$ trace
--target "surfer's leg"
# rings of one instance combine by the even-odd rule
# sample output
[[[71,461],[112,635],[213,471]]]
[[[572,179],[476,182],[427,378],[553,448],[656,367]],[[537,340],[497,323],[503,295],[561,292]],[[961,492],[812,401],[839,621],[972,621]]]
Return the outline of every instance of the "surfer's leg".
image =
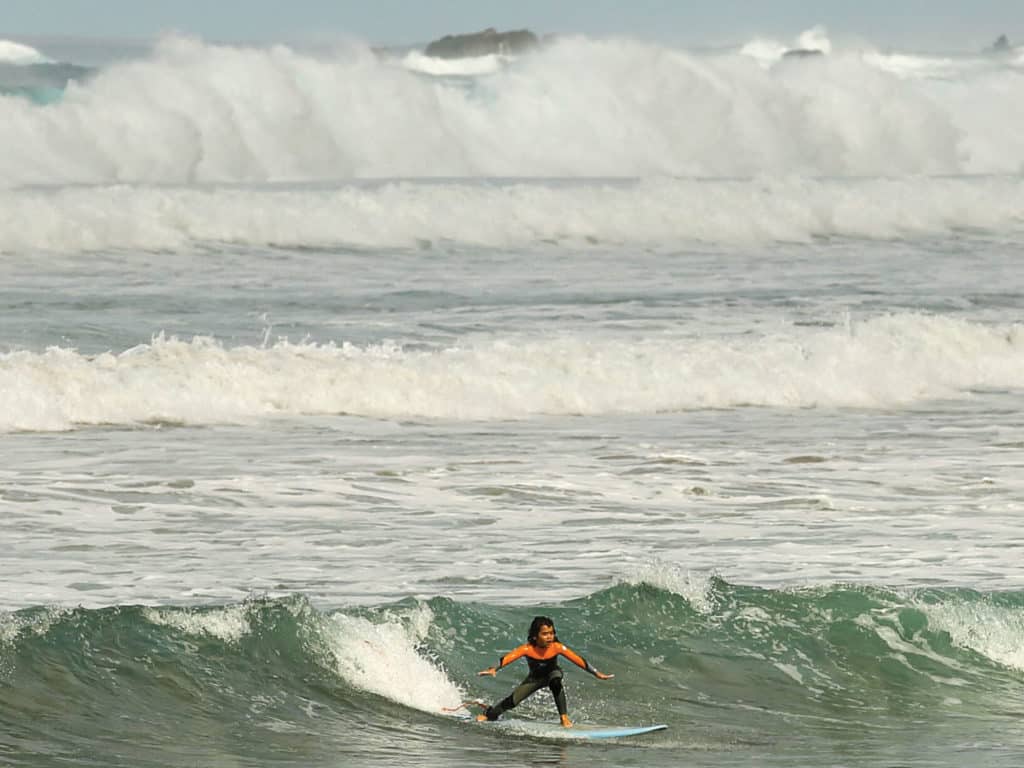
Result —
[[[514,690],[511,694],[504,699],[490,707],[486,710],[485,715],[487,720],[496,720],[504,712],[517,706],[525,699],[541,688],[548,684],[546,679],[538,680],[527,676]]]
[[[561,670],[554,670],[548,678],[548,684],[554,699],[559,715],[563,716],[567,715],[567,701],[563,685],[563,675]]]

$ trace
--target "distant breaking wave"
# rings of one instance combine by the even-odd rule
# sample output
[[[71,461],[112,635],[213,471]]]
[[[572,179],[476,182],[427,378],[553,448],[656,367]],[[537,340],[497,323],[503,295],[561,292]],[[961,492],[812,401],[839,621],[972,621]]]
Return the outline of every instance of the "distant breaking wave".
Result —
[[[840,53],[766,68],[742,53],[698,54],[635,41],[565,38],[467,83],[423,75],[356,45],[326,56],[305,54],[280,45],[266,48],[223,47],[173,37],[162,42],[147,59],[112,64],[87,82],[70,85],[60,102],[44,109],[20,99],[0,99],[0,145],[20,149],[0,155],[0,177],[5,185],[60,184],[249,182],[428,177],[588,177],[625,176],[746,177],[755,175],[856,176],[983,173],[1016,174],[1024,167],[1024,129],[1014,106],[1023,100],[1024,73],[1014,67],[971,69],[940,79],[897,76],[869,63],[860,53]]]
[[[227,347],[207,337],[188,341],[160,338],[123,352],[88,356],[66,348],[0,354],[0,431],[60,431],[89,425],[162,423],[193,424],[239,423],[261,418],[307,414],[347,414],[383,419],[503,420],[546,415],[622,414],[747,406],[891,408],[939,398],[956,398],[975,388],[1024,388],[1024,326],[992,326],[944,317],[907,314],[880,317],[845,328],[794,328],[790,334],[721,340],[653,336],[634,339],[590,337],[497,338],[431,350],[408,350],[396,345],[354,346],[280,342],[270,347]]]
[[[808,242],[821,236],[875,239],[943,236],[960,231],[1018,234],[1024,232],[1024,184],[1016,177],[992,177],[859,179],[759,178],[744,180],[652,179],[633,181],[483,181],[355,183],[325,186],[143,187],[125,186],[0,190],[0,253],[142,250],[191,251],[211,245],[268,246],[314,248],[422,248],[445,242],[481,247],[638,245],[670,248],[693,242],[729,244]]]
[[[39,105],[54,103],[60,100],[69,81],[76,79],[83,79],[92,73],[90,69],[72,64],[52,61],[33,47],[11,41],[0,40],[0,115],[4,115],[3,96],[21,97],[28,103]]]
[[[411,51],[403,57],[402,64],[410,70],[436,76],[445,76],[466,77],[493,74],[512,61],[511,57],[496,54],[460,59],[444,59],[427,56],[418,51]]]
[[[50,61],[38,50],[30,46],[10,40],[4,40],[0,39],[0,64],[9,63],[19,65],[45,63]]]

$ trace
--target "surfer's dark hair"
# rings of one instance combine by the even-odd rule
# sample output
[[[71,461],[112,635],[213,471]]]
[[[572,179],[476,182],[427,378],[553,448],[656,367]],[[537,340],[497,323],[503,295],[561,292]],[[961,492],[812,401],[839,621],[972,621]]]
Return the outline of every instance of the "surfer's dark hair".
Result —
[[[543,626],[550,626],[554,631],[555,627],[554,621],[550,617],[544,616],[535,616],[531,623],[528,631],[527,640],[531,645],[536,644],[540,631]],[[558,641],[557,630],[555,636],[555,641]]]

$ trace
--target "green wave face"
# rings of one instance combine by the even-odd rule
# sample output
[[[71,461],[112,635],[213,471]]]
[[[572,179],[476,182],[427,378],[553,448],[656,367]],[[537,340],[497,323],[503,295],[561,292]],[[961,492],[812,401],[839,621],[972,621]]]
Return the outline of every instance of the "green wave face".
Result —
[[[796,591],[761,590],[713,580],[697,605],[676,594],[645,585],[621,585],[576,602],[543,610],[556,618],[561,639],[587,657],[597,668],[618,674],[614,684],[599,683],[584,675],[572,676],[580,708],[596,720],[615,722],[666,720],[705,735],[710,744],[747,740],[773,742],[798,739],[824,746],[837,739],[877,743],[886,732],[899,743],[914,731],[927,743],[926,729],[944,729],[953,721],[966,730],[995,730],[1007,712],[1024,710],[1021,684],[1024,654],[1015,649],[1024,627],[1024,594],[989,595],[950,591],[899,593],[853,587]],[[437,627],[453,634],[464,628],[464,646],[473,650],[492,644],[504,649],[520,639],[529,620],[528,612],[466,614],[470,609],[453,605],[438,611]],[[443,660],[466,678],[472,667],[459,661],[465,653],[454,650]],[[480,657],[473,662],[486,666],[493,658]]]
[[[37,63],[22,65],[0,61],[0,96],[11,96],[24,98],[38,105],[53,104],[61,100],[69,83],[73,81],[84,82],[94,74],[92,69],[67,63]]]
[[[8,88],[0,87],[0,96],[10,96],[23,98],[37,105],[44,105],[56,103],[62,99],[65,91],[61,88],[42,86],[30,87],[26,86],[24,87],[12,87]]]
[[[0,753],[17,765],[224,765],[327,764],[466,765],[482,740],[496,738],[442,716],[441,710],[469,699],[497,700],[507,694],[527,670],[520,661],[494,679],[475,676],[522,640],[534,614],[553,616],[561,640],[615,680],[599,681],[563,660],[571,715],[577,722],[609,725],[670,724],[669,732],[633,748],[650,750],[649,765],[678,764],[680,750],[711,765],[748,764],[753,756],[799,765],[838,755],[883,760],[941,760],[960,744],[992,744],[990,766],[1024,745],[1021,631],[1024,626],[1024,592],[990,594],[945,590],[895,592],[854,586],[780,591],[736,586],[714,579],[690,598],[646,584],[622,584],[567,604],[518,607],[463,603],[444,598],[324,612],[297,598],[198,608],[124,606],[97,610],[36,608],[0,617]],[[556,716],[549,694],[542,690],[514,712],[516,718],[551,720]],[[618,758],[603,756],[588,762],[615,765]],[[528,740],[516,750],[547,749]]]

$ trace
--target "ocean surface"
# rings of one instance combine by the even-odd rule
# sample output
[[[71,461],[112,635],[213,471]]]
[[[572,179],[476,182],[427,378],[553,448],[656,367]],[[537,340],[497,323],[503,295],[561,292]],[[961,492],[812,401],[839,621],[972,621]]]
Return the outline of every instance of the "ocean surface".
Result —
[[[1024,744],[1024,52],[927,54],[833,47],[822,29],[799,41],[824,55],[785,58],[786,44],[757,39],[731,50],[693,51],[622,39],[563,38],[527,55],[452,62],[365,47],[230,46],[170,37],[150,48],[0,44],[0,764],[14,766],[194,766],[615,767],[1021,766]],[[465,722],[442,711],[472,699],[498,700],[526,673],[517,666],[489,679],[475,675],[520,642],[536,613],[554,617],[561,640],[616,678],[602,683],[565,663],[570,713],[579,726],[667,723],[669,730],[620,743],[584,744],[571,731],[544,737],[530,723],[557,719],[549,694],[540,691],[500,727]]]

